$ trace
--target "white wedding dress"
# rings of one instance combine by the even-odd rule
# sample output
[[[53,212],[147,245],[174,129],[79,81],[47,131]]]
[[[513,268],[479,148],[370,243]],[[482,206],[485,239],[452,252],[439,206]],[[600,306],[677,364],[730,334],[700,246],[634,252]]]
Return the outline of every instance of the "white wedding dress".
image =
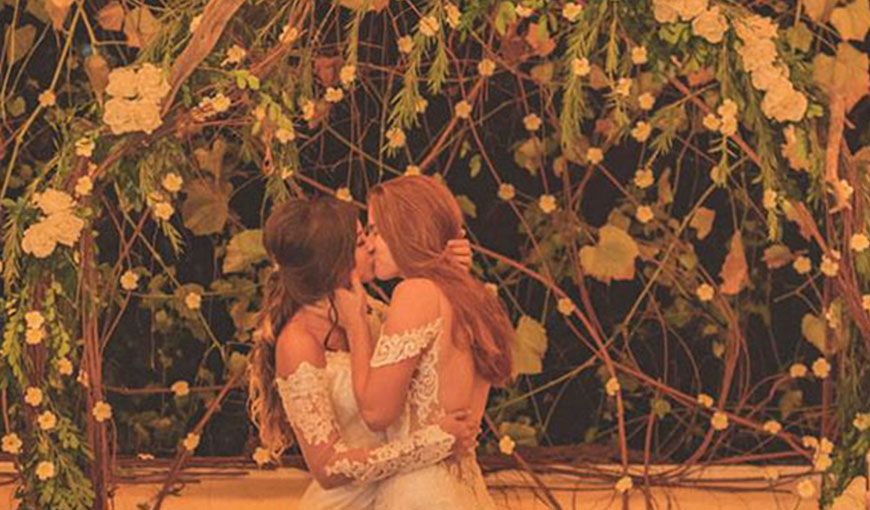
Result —
[[[486,486],[476,457],[472,452],[460,459],[450,457],[432,465],[394,475],[382,481],[378,487],[374,508],[382,510],[488,510],[496,508]],[[372,367],[388,365],[421,354],[408,391],[406,409],[399,421],[387,429],[387,439],[391,441],[405,440],[432,426],[445,414],[439,396],[440,383],[439,350],[446,336],[442,334],[444,320],[440,318],[419,328],[392,335],[380,335],[371,362]]]
[[[384,441],[384,435],[369,431],[360,414],[352,386],[350,353],[326,351],[326,366],[318,367],[304,362],[286,378],[275,378],[287,418],[293,427],[297,441],[305,446],[306,458],[310,470],[322,469],[330,480],[345,484],[327,490],[317,480],[313,480],[299,502],[298,507],[307,510],[369,510],[380,508],[376,503],[379,481],[391,476],[431,465],[451,456],[454,439],[437,425],[421,429],[416,433],[391,441]],[[383,303],[372,303],[372,312],[369,317],[371,326],[377,331],[382,319]]]

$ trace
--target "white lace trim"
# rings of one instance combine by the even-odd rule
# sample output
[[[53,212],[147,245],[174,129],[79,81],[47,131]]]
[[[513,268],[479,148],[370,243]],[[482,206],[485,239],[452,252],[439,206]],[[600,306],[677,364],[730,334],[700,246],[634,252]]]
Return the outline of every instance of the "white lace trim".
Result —
[[[397,363],[419,354],[440,334],[442,326],[442,317],[438,318],[422,326],[390,335],[381,334],[377,342],[374,353],[370,362],[370,367],[377,367]]]
[[[437,367],[438,354],[437,343],[432,348],[423,353],[419,362],[416,373],[411,382],[409,389],[408,398],[417,426],[424,426],[433,423],[440,417],[438,401],[438,394],[440,383]]]
[[[327,443],[333,433],[338,431],[337,424],[329,393],[329,388],[326,369],[316,367],[307,362],[302,362],[293,373],[284,378],[276,377],[276,382],[278,389],[287,418],[297,433],[301,433],[305,441],[312,445]]]
[[[436,425],[433,425],[419,430],[402,439],[395,440],[370,451],[364,461],[342,458],[327,466],[325,470],[328,476],[339,475],[365,483],[380,480],[401,472],[412,471],[438,462],[446,458],[451,454],[455,438]]]

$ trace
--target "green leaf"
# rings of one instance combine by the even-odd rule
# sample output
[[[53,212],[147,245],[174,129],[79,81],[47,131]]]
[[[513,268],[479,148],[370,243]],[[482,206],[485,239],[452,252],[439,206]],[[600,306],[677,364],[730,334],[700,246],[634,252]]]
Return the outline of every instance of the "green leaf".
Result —
[[[517,445],[532,446],[538,446],[537,436],[538,432],[536,428],[530,425],[527,418],[521,417],[517,422],[503,422],[499,424],[499,435],[502,436],[506,435],[511,437]]]
[[[539,374],[542,369],[542,360],[548,346],[547,332],[543,325],[531,317],[523,315],[519,320],[516,330],[516,343],[513,347],[513,376],[521,374]]]
[[[472,200],[468,196],[464,195],[455,196],[460,208],[464,214],[472,218],[476,218],[477,215],[476,206]]]
[[[26,106],[24,99],[20,96],[16,96],[7,101],[7,111],[12,117],[16,117],[21,115],[25,112]]]
[[[246,371],[248,364],[248,356],[238,352],[232,352],[227,363],[228,377],[234,377],[242,374]]]
[[[652,411],[660,420],[669,414],[671,410],[671,405],[666,399],[656,398],[651,401],[651,407]]]
[[[32,47],[36,33],[35,27],[31,25],[26,25],[11,31],[6,31],[5,44],[7,52],[6,58],[10,66],[25,56]]]
[[[263,260],[268,256],[263,245],[263,233],[261,229],[249,229],[238,233],[233,236],[227,246],[226,256],[225,256],[222,269],[224,273],[230,273],[242,271],[246,269],[251,265]]]
[[[233,189],[231,184],[227,182],[214,184],[205,179],[197,179],[190,182],[186,188],[187,196],[181,210],[184,225],[196,235],[204,235],[218,233],[222,231],[229,217],[229,200]]]
[[[801,325],[801,330],[804,338],[817,348],[822,354],[829,355],[834,354],[837,350],[836,346],[830,347],[826,346],[826,323],[824,319],[811,314],[807,314],[802,318]]]
[[[831,22],[837,29],[843,39],[863,42],[870,27],[870,1],[866,0],[856,0],[844,7],[839,7],[834,10],[831,15]]]
[[[469,163],[470,177],[474,178],[479,174],[482,166],[481,161],[482,160],[480,154],[476,154],[470,159]]]
[[[605,283],[610,283],[611,280],[632,280],[635,275],[635,261],[639,254],[639,248],[634,239],[626,231],[611,225],[606,225],[599,230],[600,239],[596,246],[584,246],[580,251],[580,258],[583,269],[587,274]]]
[[[868,76],[868,55],[856,49],[848,43],[840,43],[835,57],[823,54],[816,55],[813,62],[813,74],[814,80],[826,93],[831,98],[837,95],[842,95],[846,103],[846,111],[850,110],[867,92],[870,82],[870,76]]]
[[[786,40],[791,47],[805,53],[809,49],[812,42],[813,34],[811,30],[807,27],[805,23],[800,22],[794,26],[789,28],[786,32]]]
[[[494,23],[494,28],[499,35],[504,36],[507,30],[507,26],[515,22],[516,20],[516,14],[513,2],[508,1],[504,1],[499,4],[496,13]]]
[[[788,418],[788,416],[802,405],[803,394],[801,390],[789,390],[783,394],[778,403],[778,405],[781,415],[781,419],[784,420]]]

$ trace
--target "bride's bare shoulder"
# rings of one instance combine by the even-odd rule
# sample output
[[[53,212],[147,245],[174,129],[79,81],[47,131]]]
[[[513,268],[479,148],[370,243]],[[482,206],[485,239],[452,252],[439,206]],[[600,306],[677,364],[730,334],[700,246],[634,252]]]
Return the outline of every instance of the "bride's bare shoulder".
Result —
[[[428,298],[435,298],[441,296],[441,291],[433,280],[425,278],[408,278],[399,283],[394,290],[393,300],[404,297],[405,298],[420,300]]]
[[[301,323],[291,320],[283,327],[276,340],[275,352],[276,372],[278,376],[284,377],[294,372],[302,362],[307,362],[317,366],[323,366],[325,362],[324,350],[322,346],[311,333],[307,331]]]

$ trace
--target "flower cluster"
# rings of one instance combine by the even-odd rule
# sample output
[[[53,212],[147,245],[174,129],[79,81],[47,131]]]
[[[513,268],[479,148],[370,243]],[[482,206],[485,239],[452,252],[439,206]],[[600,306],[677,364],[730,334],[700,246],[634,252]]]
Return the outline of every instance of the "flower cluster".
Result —
[[[111,129],[113,134],[141,131],[150,134],[163,123],[160,114],[160,102],[170,90],[163,70],[147,62],[137,69],[130,67],[115,68],[109,75],[109,82],[105,91],[111,98],[106,102],[103,120]]]
[[[73,210],[76,204],[73,198],[65,192],[54,189],[50,189],[42,193],[36,193],[33,198],[34,203],[44,214],[37,223],[30,226],[24,233],[21,246],[23,251],[38,258],[46,258],[53,252],[58,243],[71,247],[76,243],[85,224],[84,220],[76,216]]]

